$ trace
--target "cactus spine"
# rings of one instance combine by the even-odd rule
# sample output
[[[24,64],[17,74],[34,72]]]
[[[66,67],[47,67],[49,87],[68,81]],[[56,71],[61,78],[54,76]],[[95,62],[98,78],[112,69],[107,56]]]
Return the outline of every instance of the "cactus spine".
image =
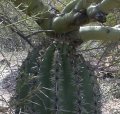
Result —
[[[87,66],[83,57],[74,50],[73,52],[70,52],[70,46],[66,44],[62,43],[54,44],[50,45],[43,57],[43,58],[39,56],[40,52],[35,51],[32,57],[31,54],[29,60],[33,60],[30,62],[24,62],[27,64],[23,64],[21,68],[21,72],[23,72],[20,76],[17,82],[16,91],[16,95],[18,95],[17,102],[25,100],[22,104],[23,105],[17,105],[17,111],[21,109],[22,109],[23,112],[31,114],[101,114],[99,113],[97,104],[98,100],[96,92],[98,92],[97,89],[98,89],[95,84],[97,80],[93,80],[93,74],[91,74]],[[31,62],[39,64],[35,67],[37,68],[36,72],[36,78],[37,79],[31,78],[35,76],[35,71],[34,73],[31,69],[36,66]],[[26,79],[25,81],[21,81],[22,77]],[[23,68],[24,67],[26,67],[26,70]],[[32,84],[29,83],[32,82]],[[15,113],[18,114],[18,112]]]

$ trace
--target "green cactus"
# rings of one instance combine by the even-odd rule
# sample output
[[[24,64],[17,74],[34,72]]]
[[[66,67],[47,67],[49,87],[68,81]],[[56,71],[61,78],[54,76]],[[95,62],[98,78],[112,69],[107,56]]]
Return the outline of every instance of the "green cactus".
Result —
[[[18,114],[21,111],[28,114],[100,114],[98,101],[99,95],[98,86],[94,77],[94,76],[88,68],[84,59],[81,54],[78,54],[75,50],[71,50],[71,48],[69,45],[62,43],[53,43],[53,44],[49,46],[45,53],[41,58],[40,53],[40,48],[36,48],[30,53],[20,69],[20,75],[17,80],[16,91],[16,113],[14,114]]]

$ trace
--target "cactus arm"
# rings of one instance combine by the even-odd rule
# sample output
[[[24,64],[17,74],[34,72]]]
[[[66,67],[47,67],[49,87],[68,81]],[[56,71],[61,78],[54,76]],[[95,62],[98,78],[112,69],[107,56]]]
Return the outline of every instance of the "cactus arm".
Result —
[[[63,15],[56,17],[53,19],[52,29],[55,30],[56,33],[64,33],[72,31],[79,29],[79,26],[81,26],[85,24],[88,24],[89,23],[89,19],[84,9],[81,13],[76,12],[72,11],[69,13],[67,13]]]
[[[79,10],[84,9],[86,9],[87,8],[89,4],[87,4],[91,1],[89,0],[90,1],[86,0],[78,0],[77,5],[76,3],[75,9],[79,11]]]
[[[108,13],[106,12],[110,12],[111,9],[116,8],[120,8],[120,0],[104,0],[96,6],[102,11]]]
[[[111,10],[115,8],[119,8],[120,6],[120,0],[103,0],[99,3],[94,5],[90,5],[87,9],[87,13],[89,17],[91,17],[101,11],[102,12],[106,13],[106,14],[110,12]]]
[[[28,7],[26,11],[25,9],[25,13],[30,16],[38,14],[37,17],[36,21],[41,28],[45,30],[53,29],[56,33],[64,33],[76,30],[80,29],[79,28],[79,26],[81,26],[90,22],[89,18],[90,19],[94,17],[91,16],[94,15],[100,11],[107,12],[111,9],[116,7],[120,7],[120,0],[104,0],[96,5],[92,5],[88,7],[88,3],[91,1],[83,0],[78,0],[74,1],[67,5],[68,6],[62,11],[66,13],[64,15],[60,15],[56,16],[48,12],[48,7],[43,4],[42,1],[38,0],[14,0],[16,1],[12,0],[12,2],[17,6],[22,3],[19,8],[23,10],[24,9],[23,4],[26,4]],[[77,10],[84,9],[84,7],[87,8],[87,12],[88,13],[84,12],[81,14],[77,13],[79,12],[69,11],[76,8]],[[39,19],[42,18],[44,19]],[[97,0],[93,0],[95,1]]]
[[[65,9],[66,10],[62,10],[65,12],[69,12],[70,13],[66,13],[62,16],[59,16],[53,19],[53,25],[52,23],[53,29],[54,30],[59,33],[68,32],[72,31],[73,30],[77,30],[79,25],[80,27],[81,26],[86,24],[92,21],[97,21],[97,20],[101,22],[105,22],[106,21],[105,16],[106,16],[105,13],[108,13],[109,10],[115,8],[119,8],[120,6],[120,0],[104,0],[96,5],[90,5],[89,7],[89,2],[91,1],[83,0],[79,0],[77,1],[78,0],[74,1],[69,4],[68,5]],[[75,9],[79,11],[79,10],[83,9],[87,9],[87,15],[75,17],[76,14],[77,16],[77,13],[71,10],[72,8],[70,7],[74,7],[73,10]],[[98,17],[94,17],[99,13],[103,13],[101,15],[103,19],[101,20],[97,19],[93,19]],[[76,23],[74,23],[74,19],[75,21],[77,17],[78,21],[79,19],[79,24],[78,23],[76,27]],[[71,24],[72,22],[73,24],[73,25]],[[82,21],[83,20],[85,21]]]
[[[79,0],[74,0],[69,3],[67,5],[61,12],[61,13],[65,14],[63,13],[68,13],[73,10],[78,1]]]
[[[119,41],[120,39],[120,28],[117,27],[119,26],[110,27],[96,26],[83,26],[85,27],[80,27],[78,34],[79,38],[80,38],[84,41],[95,40],[110,41]]]
[[[69,3],[67,5],[62,11],[62,13],[68,13],[73,10],[76,9],[78,11],[82,9],[83,9],[87,8],[87,4],[86,0],[74,0]],[[90,1],[91,0],[89,0],[89,1]]]
[[[78,11],[82,9],[85,9],[89,6],[90,2],[97,2],[97,0],[72,0],[72,1],[68,3],[64,9],[63,9],[61,13],[68,13],[74,9],[78,10]]]

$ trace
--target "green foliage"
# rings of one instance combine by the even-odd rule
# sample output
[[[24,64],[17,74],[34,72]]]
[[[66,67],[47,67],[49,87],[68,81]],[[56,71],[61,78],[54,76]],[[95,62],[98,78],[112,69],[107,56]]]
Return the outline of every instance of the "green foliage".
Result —
[[[108,17],[107,15],[107,20],[106,24],[110,26],[115,26],[117,21],[116,16],[114,13],[109,13]]]

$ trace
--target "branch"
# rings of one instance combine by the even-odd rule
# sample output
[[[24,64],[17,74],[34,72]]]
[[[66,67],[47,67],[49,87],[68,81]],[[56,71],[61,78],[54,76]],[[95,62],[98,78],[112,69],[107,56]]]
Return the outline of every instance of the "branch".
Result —
[[[55,30],[56,33],[64,33],[76,30],[77,29],[78,31],[79,27],[80,26],[81,26],[85,24],[89,23],[89,19],[86,13],[86,10],[83,10],[79,12],[75,11],[71,11],[70,13],[67,13],[63,15],[59,16],[55,18],[54,18],[52,26],[52,29]]]
[[[79,10],[84,9],[86,9],[90,4],[92,2],[96,3],[98,0],[74,0],[69,3],[67,5],[62,11],[62,13],[69,13],[71,11],[75,9],[79,11]]]
[[[15,25],[11,25],[11,22],[8,18],[4,16],[0,16],[0,19],[4,22],[2,23],[6,25],[10,24],[11,26],[10,27],[11,30],[16,33],[23,39],[32,47],[34,47],[34,46],[30,40],[28,39],[29,37],[24,36],[24,34],[19,31]]]
[[[33,33],[28,35],[28,36],[25,37],[28,38],[29,38],[33,36],[33,35],[37,35],[39,33],[44,32],[48,32],[46,33],[51,32],[55,32],[52,30],[40,30],[33,32]]]
[[[84,41],[92,40],[96,40],[109,41],[119,41],[120,39],[120,26],[116,25],[118,26],[111,27],[97,26],[88,26],[80,27],[79,32],[77,34],[78,37]]]

